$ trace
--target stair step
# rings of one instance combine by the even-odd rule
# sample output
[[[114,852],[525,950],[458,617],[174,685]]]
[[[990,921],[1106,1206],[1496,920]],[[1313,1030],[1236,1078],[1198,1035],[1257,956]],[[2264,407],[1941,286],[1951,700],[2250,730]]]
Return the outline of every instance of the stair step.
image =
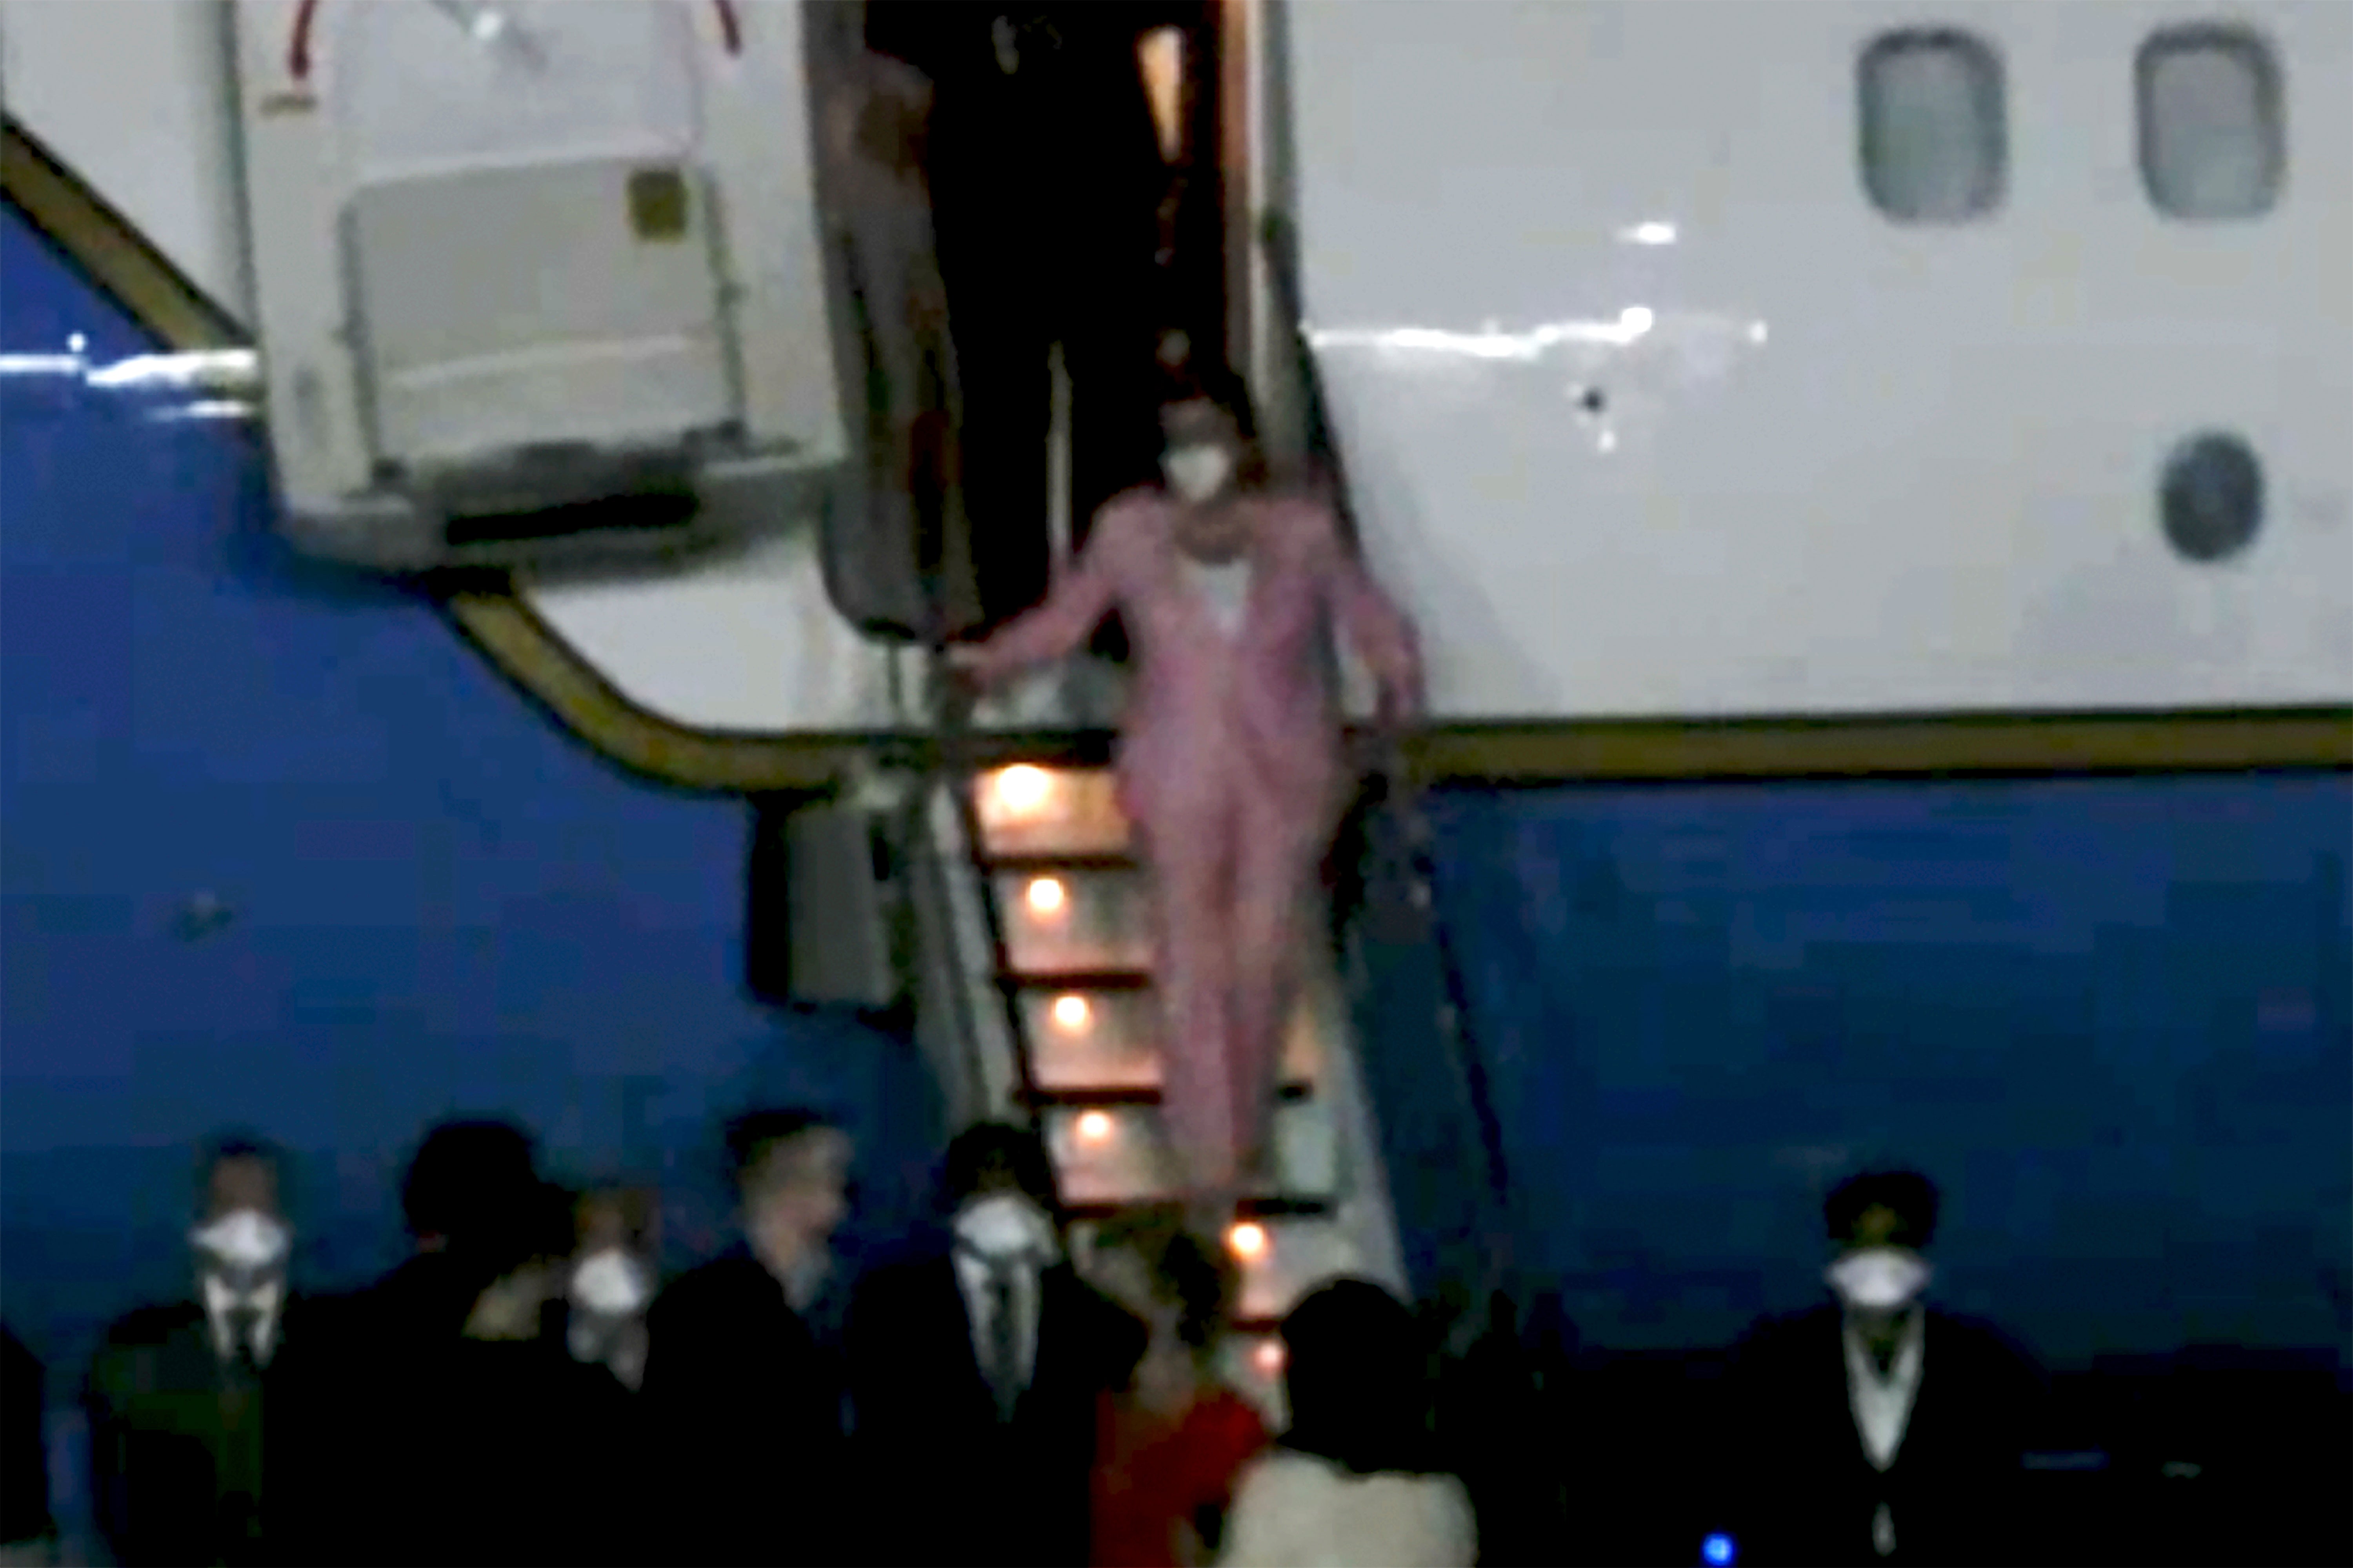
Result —
[[[1042,851],[1008,854],[983,854],[982,865],[992,873],[1030,875],[1066,872],[1134,872],[1142,868],[1135,856],[1124,852],[1060,852]]]
[[[1152,964],[1152,914],[1144,879],[1134,869],[1059,869],[1051,873],[993,872],[990,880],[1010,965],[1017,970],[1146,968]]]
[[[1325,1216],[1334,1212],[1334,1203],[1330,1198],[1269,1194],[1244,1198],[1237,1205],[1238,1217],[1257,1219],[1301,1219]]]
[[[1328,1198],[1272,1194],[1241,1199],[1236,1209],[1240,1218],[1263,1220],[1317,1220],[1333,1214],[1336,1205]],[[1167,1198],[1155,1198],[1147,1200],[1067,1202],[1062,1206],[1072,1222],[1101,1222],[1140,1209],[1166,1205]]]
[[[1147,969],[1135,967],[1029,969],[1018,966],[997,973],[998,985],[1019,990],[1044,989],[1074,992],[1130,992],[1151,988],[1155,975]]]
[[[1043,1128],[1064,1197],[1073,1203],[1134,1205],[1169,1201],[1184,1190],[1184,1165],[1173,1147],[1162,1110],[1152,1105],[1073,1107],[1063,1105],[1046,1110]],[[1280,1104],[1274,1115],[1272,1191],[1302,1202],[1322,1203],[1336,1194],[1341,1174],[1331,1110],[1309,1098]]]
[[[1270,1196],[1247,1202],[1238,1207],[1241,1217],[1257,1222],[1263,1232],[1263,1246],[1253,1255],[1240,1256],[1241,1285],[1232,1319],[1240,1332],[1260,1338],[1270,1334],[1303,1295],[1335,1278],[1364,1274],[1366,1266],[1335,1205]],[[1071,1205],[1073,1256],[1083,1260],[1092,1248],[1092,1226],[1144,1205]]]
[[[1115,780],[1107,770],[1017,764],[989,771],[976,782],[972,799],[981,829],[980,852],[985,856],[1018,855],[1125,854],[1130,843],[1129,825],[1117,806]]]
[[[1149,990],[1133,989],[1090,993],[1081,989],[1059,991],[1039,988],[1017,993],[1032,1083],[1043,1089],[1085,1090],[1107,1088],[1156,1089],[1163,1080],[1158,1040],[1163,1026],[1155,996]],[[1284,1051],[1282,1071],[1285,1079],[1305,1083],[1319,1081],[1324,1063],[1313,1012],[1303,1002],[1293,1018]]]
[[[1019,1091],[1018,1101],[1023,1104],[1038,1108],[1107,1109],[1120,1107],[1158,1107],[1163,1103],[1164,1092],[1156,1083],[1090,1086],[1041,1085]],[[1285,1104],[1302,1103],[1313,1098],[1314,1084],[1303,1079],[1281,1083],[1276,1091],[1279,1101]]]
[[[1235,1314],[1242,1321],[1279,1321],[1306,1293],[1333,1278],[1362,1272],[1365,1265],[1350,1237],[1326,1216],[1335,1211],[1326,1204],[1306,1212],[1286,1215],[1273,1209],[1250,1212],[1250,1217],[1262,1220],[1268,1245],[1256,1258],[1243,1258],[1243,1281]]]

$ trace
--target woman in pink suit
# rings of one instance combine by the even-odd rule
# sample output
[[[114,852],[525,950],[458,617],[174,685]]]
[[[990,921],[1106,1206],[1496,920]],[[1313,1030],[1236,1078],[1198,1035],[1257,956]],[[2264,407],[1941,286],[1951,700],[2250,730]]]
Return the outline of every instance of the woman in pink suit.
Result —
[[[1256,457],[1240,421],[1243,405],[1198,396],[1164,409],[1166,488],[1126,492],[1103,507],[1082,554],[1045,602],[983,643],[952,649],[953,664],[979,686],[1072,652],[1113,609],[1123,613],[1140,658],[1116,762],[1120,797],[1153,881],[1158,941],[1166,1117],[1191,1169],[1198,1219],[1220,1219],[1267,1168],[1271,1115],[1301,945],[1315,928],[1301,918],[1349,789],[1340,713],[1328,679],[1322,629],[1335,619],[1378,682],[1381,722],[1394,726],[1419,711],[1422,674],[1412,625],[1371,579],[1325,506],[1244,485]]]

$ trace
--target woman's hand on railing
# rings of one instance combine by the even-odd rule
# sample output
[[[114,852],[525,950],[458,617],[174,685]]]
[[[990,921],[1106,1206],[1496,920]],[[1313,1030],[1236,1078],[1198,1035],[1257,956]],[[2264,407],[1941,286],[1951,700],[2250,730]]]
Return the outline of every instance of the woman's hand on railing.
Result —
[[[976,643],[950,642],[942,650],[942,662],[948,679],[953,685],[974,694],[979,693],[988,683],[986,672],[987,658],[983,647]]]
[[[950,642],[942,648],[934,666],[940,684],[934,697],[949,722],[962,723],[989,685],[981,647],[977,644]]]

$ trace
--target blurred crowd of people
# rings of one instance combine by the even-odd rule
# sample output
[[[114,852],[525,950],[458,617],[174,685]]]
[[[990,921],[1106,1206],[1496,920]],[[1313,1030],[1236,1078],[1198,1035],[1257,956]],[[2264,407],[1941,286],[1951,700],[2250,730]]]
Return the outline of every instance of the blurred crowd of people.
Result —
[[[216,1139],[201,1162],[185,1297],[134,1310],[111,1325],[85,1380],[92,1504],[104,1549],[121,1563],[1464,1563],[1476,1554],[1469,1501],[1430,1453],[1427,1360],[1413,1314],[1378,1284],[1336,1280],[1305,1299],[1282,1327],[1293,1423],[1278,1442],[1258,1407],[1219,1379],[1215,1352],[1234,1309],[1237,1271],[1221,1240],[1188,1233],[1179,1214],[1144,1210],[1107,1224],[1071,1257],[1042,1142],[1029,1129],[983,1123],[953,1141],[940,1184],[944,1240],[829,1290],[833,1234],[851,1211],[850,1138],[818,1113],[777,1108],[742,1116],[724,1129],[742,1237],[721,1255],[661,1282],[655,1194],[638,1188],[569,1191],[543,1176],[531,1136],[503,1121],[448,1121],[423,1137],[401,1189],[410,1256],[367,1289],[330,1296],[297,1290],[284,1156],[260,1138]],[[10,1336],[6,1463],[10,1561],[55,1561],[38,1363]]]
[[[1461,1405],[1427,1319],[1368,1279],[1327,1280],[1293,1307],[1275,1339],[1289,1420],[1279,1435],[1219,1358],[1234,1325],[1239,1278],[1225,1238],[1191,1231],[1181,1210],[1136,1209],[1082,1234],[1060,1224],[1046,1149],[1031,1130],[987,1122],[962,1132],[945,1152],[938,1243],[837,1282],[832,1238],[852,1209],[850,1137],[819,1113],[778,1108],[741,1116],[723,1130],[741,1237],[718,1256],[662,1281],[656,1194],[639,1187],[567,1190],[543,1176],[531,1136],[503,1121],[447,1121],[422,1138],[400,1194],[411,1255],[369,1288],[331,1296],[295,1289],[284,1156],[259,1138],[216,1139],[201,1162],[185,1295],[131,1311],[111,1326],[84,1382],[92,1510],[104,1550],[122,1564],[396,1563],[1464,1564],[1498,1555],[1535,1492],[1563,1500],[1567,1478],[1531,1474],[1561,1413],[1492,1396]],[[2036,1367],[1991,1327],[1925,1305],[1938,1194],[1915,1173],[1880,1171],[1847,1180],[1826,1204],[1828,1304],[1760,1325],[1737,1350],[1720,1431],[1692,1434],[1686,1474],[1732,1479],[1696,1482],[1678,1510],[1737,1527],[1711,1561],[1794,1563],[2021,1561],[2015,1515],[2019,1459],[2042,1394]],[[5,1370],[5,1561],[57,1562],[39,1365],[11,1334]]]

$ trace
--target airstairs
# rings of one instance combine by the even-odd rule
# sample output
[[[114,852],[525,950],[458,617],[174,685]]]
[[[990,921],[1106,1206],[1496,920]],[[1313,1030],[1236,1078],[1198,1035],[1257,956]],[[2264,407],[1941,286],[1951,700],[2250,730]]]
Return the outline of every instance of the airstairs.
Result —
[[[927,1002],[953,1017],[979,1115],[1039,1125],[1053,1159],[1073,1258],[1083,1270],[1095,1228],[1110,1215],[1178,1196],[1182,1172],[1160,1117],[1161,1050],[1145,886],[1106,767],[1021,762],[977,770],[940,770],[928,787],[924,808],[942,909],[927,922]],[[1220,1352],[1227,1378],[1280,1422],[1281,1351],[1272,1331],[1293,1303],[1323,1280],[1360,1274],[1408,1294],[1375,1127],[1353,1048],[1338,975],[1317,920],[1286,1051],[1275,1126],[1276,1175],[1271,1189],[1246,1199],[1226,1238],[1243,1279],[1234,1331]]]

